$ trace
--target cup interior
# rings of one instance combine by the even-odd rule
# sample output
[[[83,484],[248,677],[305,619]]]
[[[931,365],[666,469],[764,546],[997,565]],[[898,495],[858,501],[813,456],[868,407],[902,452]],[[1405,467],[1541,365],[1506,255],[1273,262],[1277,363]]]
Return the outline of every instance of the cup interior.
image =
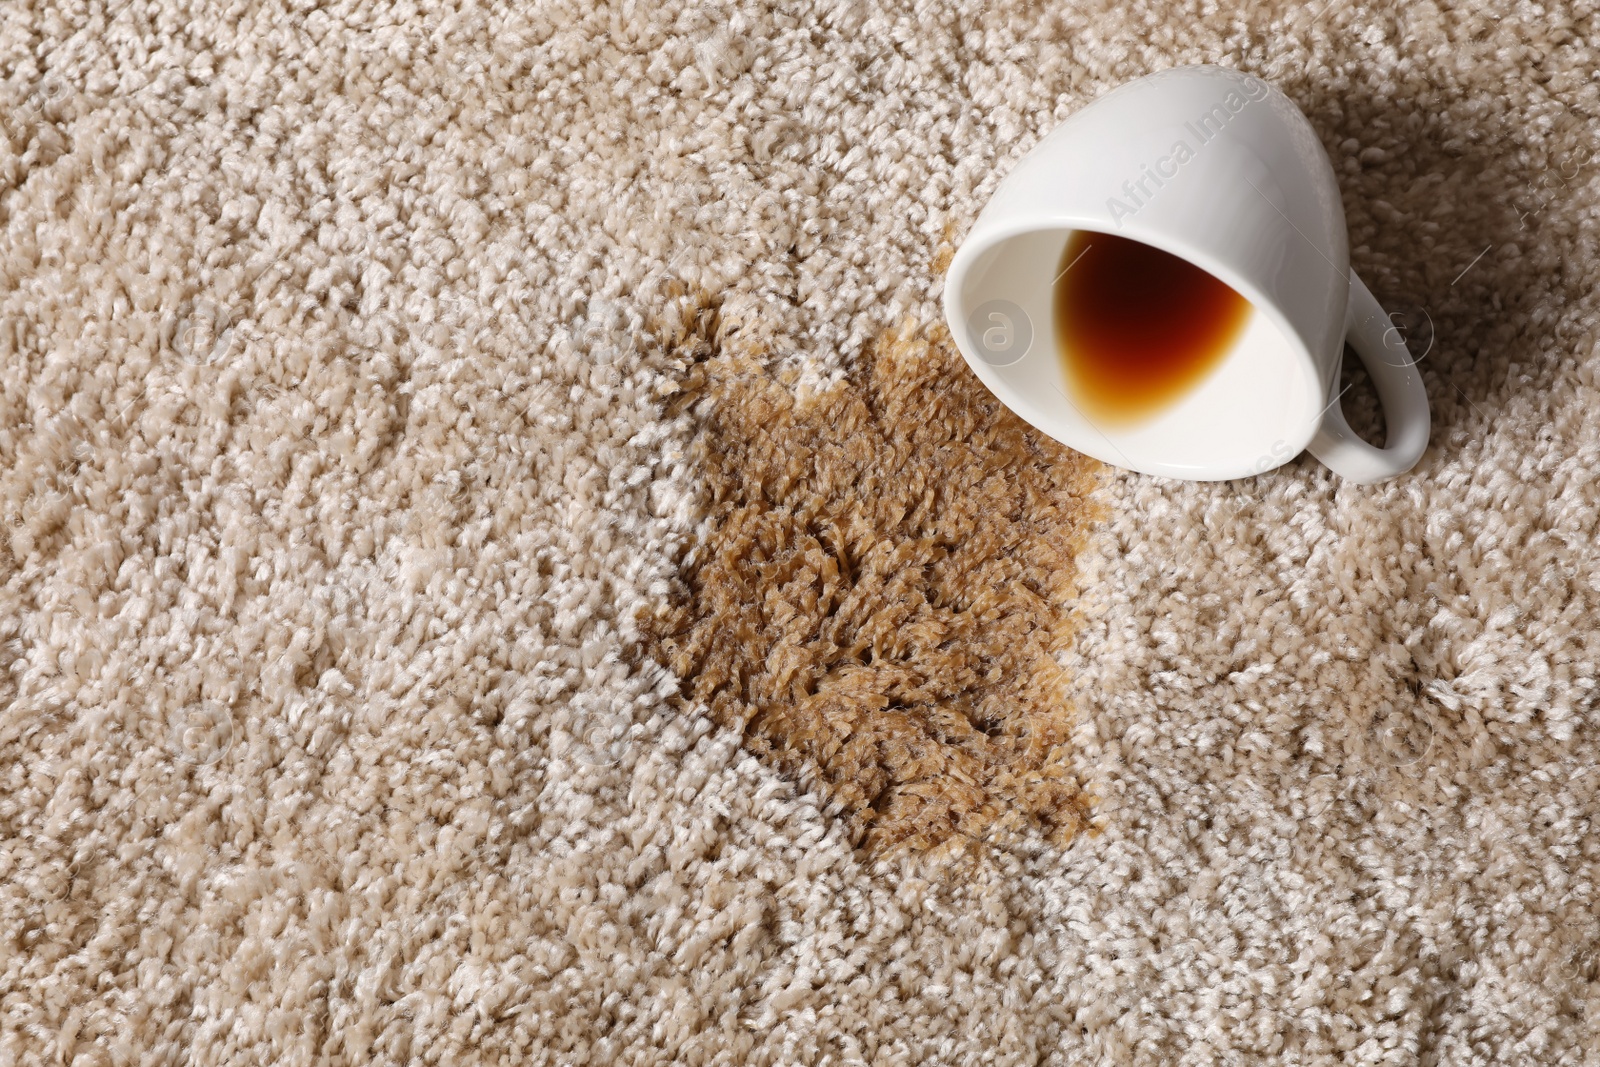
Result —
[[[1239,477],[1271,469],[1298,454],[1316,433],[1323,393],[1312,359],[1267,298],[1217,266],[1178,249],[1164,248],[1228,284],[1250,304],[1233,341],[1199,380],[1157,410],[1136,419],[1108,419],[1083,403],[1061,349],[1062,328],[1055,293],[1067,244],[1079,227],[1052,227],[1003,237],[974,256],[952,294],[951,319],[963,352],[977,374],[1001,400],[1029,422],[1069,446],[1113,464],[1152,474],[1199,479]],[[1138,297],[1159,311],[1160,291]],[[1095,231],[1084,231],[1091,244]]]

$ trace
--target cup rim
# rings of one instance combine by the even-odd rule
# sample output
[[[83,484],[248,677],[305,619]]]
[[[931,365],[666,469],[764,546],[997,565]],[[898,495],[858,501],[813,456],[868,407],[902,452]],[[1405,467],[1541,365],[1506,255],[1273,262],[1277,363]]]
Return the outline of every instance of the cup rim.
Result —
[[[1329,401],[1330,385],[1317,371],[1318,363],[1306,342],[1273,300],[1227,265],[1211,257],[1210,253],[1167,240],[1158,232],[1145,232],[1135,225],[1124,230],[1095,217],[1062,213],[1046,216],[1035,213],[1026,218],[973,229],[960,246],[945,273],[944,303],[947,325],[967,363],[985,384],[999,395],[996,384],[1005,382],[1003,368],[988,367],[970,353],[962,324],[973,308],[957,306],[964,298],[960,290],[974,260],[1007,240],[1051,230],[1071,231],[1079,230],[1132,239],[1177,256],[1220,279],[1251,303],[1287,339],[1304,380],[1311,385],[1319,413],[1289,445],[1294,449],[1282,461],[1287,462],[1306,448],[1315,437]],[[1149,465],[1167,469],[1149,472],[1187,480],[1222,480],[1262,473],[1275,468],[1198,478],[1192,473],[1164,463]],[[1006,397],[1016,394],[1007,386],[1001,399],[1020,416],[1023,412]],[[1334,376],[1341,361],[1333,360]]]

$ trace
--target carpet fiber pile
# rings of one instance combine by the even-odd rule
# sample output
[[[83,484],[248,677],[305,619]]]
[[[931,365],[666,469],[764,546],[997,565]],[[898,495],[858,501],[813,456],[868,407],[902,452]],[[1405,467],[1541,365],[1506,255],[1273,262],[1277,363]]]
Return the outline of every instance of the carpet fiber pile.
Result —
[[[1353,5],[1090,3],[341,3],[93,1],[0,10],[0,1062],[23,1064],[1582,1064],[1600,1050],[1600,476],[1600,26],[1593,6]],[[1414,473],[1375,488],[1343,484],[1306,456],[1251,481],[1182,485],[1097,466],[1017,422],[969,374],[940,325],[943,266],[1001,176],[1067,114],[1131,77],[1203,61],[1267,78],[1306,110],[1339,175],[1355,269],[1407,328],[1434,403],[1434,442]],[[1347,370],[1352,425],[1382,435],[1371,386]]]

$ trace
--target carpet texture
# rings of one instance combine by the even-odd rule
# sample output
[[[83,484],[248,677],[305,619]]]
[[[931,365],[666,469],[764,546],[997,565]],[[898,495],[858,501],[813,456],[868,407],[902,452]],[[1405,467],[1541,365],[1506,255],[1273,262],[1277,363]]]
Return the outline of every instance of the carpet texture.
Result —
[[[1575,1064],[1600,1062],[1600,709],[1600,420],[1600,30],[1593,5],[1297,5],[1027,4],[199,4],[138,0],[0,9],[0,1062],[23,1064]],[[1267,78],[1305,109],[1340,178],[1354,268],[1406,327],[1434,405],[1434,441],[1414,473],[1375,488],[1343,484],[1306,456],[1251,481],[1182,485],[1097,466],[1020,425],[971,378],[940,327],[943,266],[1003,174],[1059,120],[1128,78],[1199,61]],[[1370,385],[1347,370],[1351,424],[1382,433]]]

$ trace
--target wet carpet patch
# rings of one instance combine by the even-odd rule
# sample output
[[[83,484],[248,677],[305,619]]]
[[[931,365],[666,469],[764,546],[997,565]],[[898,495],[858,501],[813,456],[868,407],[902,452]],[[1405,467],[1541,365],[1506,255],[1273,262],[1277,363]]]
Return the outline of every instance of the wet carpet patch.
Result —
[[[656,655],[682,682],[682,698],[702,704],[719,724],[741,730],[748,749],[806,786],[819,789],[844,812],[856,844],[871,853],[967,848],[1030,829],[1064,840],[1084,825],[1089,804],[1070,766],[1071,714],[1057,657],[1071,637],[1075,550],[1097,510],[1088,498],[1096,464],[1032,429],[998,403],[967,369],[945,332],[905,329],[882,337],[845,379],[802,397],[768,370],[759,353],[722,340],[716,309],[702,302],[664,332],[682,370],[672,408],[695,419],[694,460],[709,512],[705,538],[688,557],[677,594],[646,626]]]

